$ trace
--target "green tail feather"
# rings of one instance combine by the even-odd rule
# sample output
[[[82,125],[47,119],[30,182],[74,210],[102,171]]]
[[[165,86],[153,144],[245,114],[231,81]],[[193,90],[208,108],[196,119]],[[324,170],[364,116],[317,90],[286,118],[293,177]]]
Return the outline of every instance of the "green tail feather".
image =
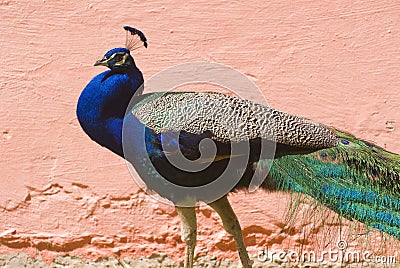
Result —
[[[360,221],[369,227],[378,229],[395,237],[400,240],[400,156],[389,152],[382,148],[365,141],[359,140],[349,134],[337,131],[341,140],[338,146],[304,155],[288,155],[275,159],[270,172],[271,179],[277,183],[282,190],[289,190],[306,194],[312,197],[323,205],[328,207],[347,219]]]

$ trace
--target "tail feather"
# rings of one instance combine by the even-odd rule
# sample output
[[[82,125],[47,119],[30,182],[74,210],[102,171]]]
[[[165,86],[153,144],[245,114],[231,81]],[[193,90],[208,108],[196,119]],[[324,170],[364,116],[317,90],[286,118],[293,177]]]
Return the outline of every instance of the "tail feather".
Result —
[[[357,139],[352,135],[338,131],[338,135],[342,141],[335,147],[303,155],[288,155],[275,159],[270,172],[271,179],[282,189],[307,194],[323,205],[335,211],[341,216],[351,220],[356,220],[371,228],[375,228],[393,236],[400,240],[400,156],[389,152],[371,143]]]

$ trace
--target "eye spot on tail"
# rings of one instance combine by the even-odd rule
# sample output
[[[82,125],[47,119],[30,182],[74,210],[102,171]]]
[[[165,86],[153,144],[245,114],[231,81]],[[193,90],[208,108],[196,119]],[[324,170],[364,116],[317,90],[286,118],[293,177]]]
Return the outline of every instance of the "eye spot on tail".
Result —
[[[325,151],[319,151],[321,152],[317,152],[316,157],[319,161],[326,163],[339,164],[343,162],[343,160],[339,155],[339,158],[336,154],[332,153],[329,153]]]
[[[319,158],[322,159],[326,159],[328,156],[327,152],[323,151],[319,153]]]
[[[351,144],[350,141],[349,141],[345,139],[344,139],[340,141],[342,142],[341,143],[344,145],[350,145]]]

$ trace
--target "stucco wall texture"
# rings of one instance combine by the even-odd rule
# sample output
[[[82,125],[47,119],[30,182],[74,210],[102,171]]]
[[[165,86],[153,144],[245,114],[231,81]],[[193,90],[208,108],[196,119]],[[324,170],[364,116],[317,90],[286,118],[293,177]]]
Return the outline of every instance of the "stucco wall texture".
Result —
[[[224,64],[242,72],[258,86],[273,107],[343,129],[400,154],[400,1],[348,1],[203,1],[110,1],[90,0],[62,1],[0,0],[1,61],[0,84],[0,212],[0,253],[23,250],[34,255],[39,251],[48,259],[58,254],[68,253],[92,258],[114,255],[145,256],[157,251],[164,251],[172,258],[179,259],[185,246],[180,240],[180,223],[175,210],[148,197],[133,181],[123,160],[91,141],[80,128],[75,113],[76,102],[82,89],[92,77],[104,69],[91,65],[109,49],[123,45],[126,40],[122,25],[129,25],[142,29],[149,41],[149,48],[135,51],[135,60],[146,79],[168,67],[185,62],[208,61]],[[288,199],[288,195],[257,192],[252,194],[238,193],[230,196],[245,233],[250,252],[255,253],[264,246],[287,247],[298,244],[301,237],[300,227],[285,233],[283,216]],[[237,258],[233,243],[222,227],[218,216],[206,206],[198,209],[198,254],[216,255],[221,258]]]

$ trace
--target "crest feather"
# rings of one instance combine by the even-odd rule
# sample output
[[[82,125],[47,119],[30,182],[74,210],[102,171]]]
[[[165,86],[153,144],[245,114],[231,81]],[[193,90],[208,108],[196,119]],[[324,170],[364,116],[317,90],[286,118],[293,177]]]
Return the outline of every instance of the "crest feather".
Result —
[[[139,30],[135,28],[128,26],[124,26],[124,28],[126,31],[126,41],[125,46],[128,50],[132,51],[137,49],[141,47],[141,42],[143,42],[144,47],[148,48],[146,47],[149,45],[147,44],[147,40],[144,34]]]

